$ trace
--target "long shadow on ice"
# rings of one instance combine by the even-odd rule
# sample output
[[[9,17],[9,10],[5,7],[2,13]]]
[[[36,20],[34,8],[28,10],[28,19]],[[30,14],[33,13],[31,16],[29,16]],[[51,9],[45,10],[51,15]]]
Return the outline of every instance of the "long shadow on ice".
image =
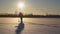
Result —
[[[60,23],[58,27],[58,24],[54,24],[56,25],[52,24],[52,25],[46,24],[42,24],[32,23],[28,23],[34,25],[39,25],[51,27],[60,28]]]
[[[23,32],[24,27],[24,23],[22,21],[20,24],[19,22],[19,26],[18,24],[16,31],[16,34],[21,34],[22,30]]]
[[[44,24],[40,24],[34,23],[30,23],[28,24],[37,25],[46,25]]]

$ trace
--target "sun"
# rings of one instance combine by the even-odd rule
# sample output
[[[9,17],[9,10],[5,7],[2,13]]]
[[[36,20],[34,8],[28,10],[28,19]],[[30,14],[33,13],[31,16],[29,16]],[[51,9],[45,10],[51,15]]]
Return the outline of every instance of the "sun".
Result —
[[[23,7],[24,9],[24,3],[23,2],[19,2],[18,4],[18,8],[22,9]]]

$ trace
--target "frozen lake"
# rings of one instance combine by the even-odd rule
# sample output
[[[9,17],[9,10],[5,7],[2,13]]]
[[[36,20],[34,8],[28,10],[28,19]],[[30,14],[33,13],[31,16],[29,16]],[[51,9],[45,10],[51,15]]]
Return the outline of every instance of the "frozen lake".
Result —
[[[21,30],[20,34],[60,34],[60,18],[23,18],[23,21],[24,27],[21,25],[23,29]],[[20,29],[18,27],[20,23],[20,19],[18,18],[0,18],[0,34],[19,34],[15,32],[17,31],[16,30]]]

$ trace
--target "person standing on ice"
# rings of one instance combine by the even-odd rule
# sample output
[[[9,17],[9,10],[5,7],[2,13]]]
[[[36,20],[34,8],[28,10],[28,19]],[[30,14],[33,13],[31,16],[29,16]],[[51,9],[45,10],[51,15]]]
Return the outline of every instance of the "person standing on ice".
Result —
[[[23,21],[23,15],[20,11],[19,16],[21,19],[21,24]]]

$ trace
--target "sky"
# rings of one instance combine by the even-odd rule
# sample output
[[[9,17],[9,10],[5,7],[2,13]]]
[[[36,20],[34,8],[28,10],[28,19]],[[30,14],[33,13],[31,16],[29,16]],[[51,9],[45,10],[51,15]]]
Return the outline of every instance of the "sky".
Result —
[[[45,15],[46,13],[51,14],[59,14],[60,16],[60,0],[0,0],[0,13],[15,13],[16,10],[18,12],[19,11],[23,13],[26,14],[31,14],[29,13],[41,15]],[[22,11],[19,10],[17,4],[18,6],[18,2],[20,2],[23,1],[25,6],[24,7],[22,10]]]

